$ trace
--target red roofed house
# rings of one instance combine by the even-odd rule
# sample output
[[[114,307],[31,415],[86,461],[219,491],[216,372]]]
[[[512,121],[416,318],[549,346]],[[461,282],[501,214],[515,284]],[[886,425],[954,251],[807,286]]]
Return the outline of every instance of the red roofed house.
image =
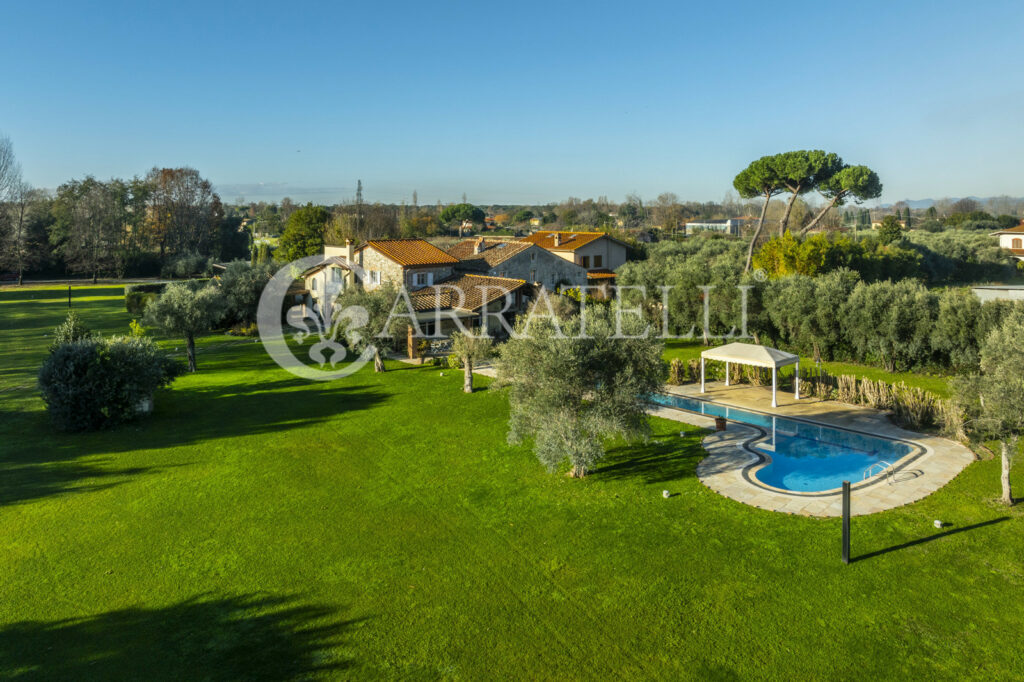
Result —
[[[535,244],[520,240],[487,239],[478,237],[461,241],[446,251],[459,260],[456,270],[497,277],[521,279],[531,284],[541,285],[555,292],[560,286],[578,287],[587,284],[587,270]]]
[[[359,285],[370,291],[388,283],[407,290],[423,334],[427,336],[446,335],[457,328],[454,318],[459,318],[468,329],[483,327],[494,335],[502,336],[504,329],[498,316],[510,323],[514,316],[524,310],[532,290],[523,279],[471,274],[455,271],[460,260],[422,239],[384,239],[368,241],[355,248],[350,241],[344,246],[325,246],[325,259],[304,273],[305,287],[313,299],[320,300],[325,296],[332,297],[350,286]],[[363,276],[358,280],[349,264],[355,264],[362,268]],[[439,312],[441,319],[441,329],[435,329]]]
[[[628,252],[627,245],[603,232],[575,231],[537,231],[522,240],[536,244],[566,260],[573,262],[587,270],[589,285],[603,285],[614,284],[615,275],[614,270],[626,262]]]
[[[1022,223],[1012,228],[992,233],[991,234],[999,237],[999,246],[1010,250],[1018,260],[1024,261],[1024,221]]]

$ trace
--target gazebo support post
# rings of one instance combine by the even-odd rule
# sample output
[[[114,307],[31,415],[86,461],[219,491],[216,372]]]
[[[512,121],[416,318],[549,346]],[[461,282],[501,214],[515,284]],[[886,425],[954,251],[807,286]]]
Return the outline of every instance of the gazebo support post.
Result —
[[[701,361],[701,365],[700,369],[701,375],[700,377],[701,381],[701,393],[705,393],[705,360],[702,356]]]
[[[800,375],[799,368],[800,370],[799,360],[795,364],[794,387],[794,398],[798,401],[800,398]]]
[[[772,401],[771,405],[774,409],[778,406],[777,399],[777,382],[778,370],[776,367],[772,367]]]
[[[730,364],[727,360],[725,363],[725,385],[726,387],[730,386]]]

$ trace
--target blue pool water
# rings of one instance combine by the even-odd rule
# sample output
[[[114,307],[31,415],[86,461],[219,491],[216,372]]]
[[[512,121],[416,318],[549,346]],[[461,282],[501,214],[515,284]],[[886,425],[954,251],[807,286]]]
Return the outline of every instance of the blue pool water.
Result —
[[[735,421],[760,427],[767,431],[767,437],[756,442],[753,447],[769,455],[772,461],[754,474],[757,479],[770,486],[794,491],[807,492],[823,491],[840,487],[845,479],[855,484],[863,480],[865,470],[875,464],[886,462],[893,464],[914,450],[909,444],[884,438],[832,428],[802,421],[783,418],[675,395],[657,394],[651,398],[651,402],[711,416],[720,416]],[[880,466],[874,468],[874,474],[882,470]]]

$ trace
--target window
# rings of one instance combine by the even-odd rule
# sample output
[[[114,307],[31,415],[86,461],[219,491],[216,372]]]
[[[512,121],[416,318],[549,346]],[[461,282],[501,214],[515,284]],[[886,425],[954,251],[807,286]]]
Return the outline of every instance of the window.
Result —
[[[581,264],[583,268],[589,268],[590,266],[590,257],[588,256],[583,256],[581,259]]]
[[[420,320],[419,322],[420,330],[423,336],[435,336],[435,327],[436,321],[433,320],[429,321]]]
[[[593,264],[595,268],[603,267],[602,266],[602,258],[604,258],[600,255],[595,255],[593,258]]]
[[[380,284],[380,271],[370,271],[370,280],[371,284]]]
[[[1012,244],[1011,248],[1016,249],[1021,249],[1022,247],[1022,239],[1020,238],[1015,238],[1012,240]]]
[[[536,270],[531,270],[530,273],[530,281],[535,283],[536,279]]]
[[[334,282],[342,282],[342,272],[341,268],[335,267],[331,269],[331,280]]]
[[[535,261],[536,257],[536,253],[535,251],[531,251],[530,258],[531,261]]]
[[[418,272],[414,274],[414,286],[426,286],[432,284],[432,278],[433,273]]]
[[[311,290],[313,291],[317,291],[317,281],[315,277],[311,280]]]

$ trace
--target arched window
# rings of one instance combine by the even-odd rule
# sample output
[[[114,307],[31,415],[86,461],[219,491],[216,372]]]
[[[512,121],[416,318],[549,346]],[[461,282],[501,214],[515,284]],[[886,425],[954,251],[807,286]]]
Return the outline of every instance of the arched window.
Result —
[[[1010,248],[1017,249],[1021,249],[1022,247],[1022,239],[1020,238],[1014,238],[1012,241],[1012,247]]]

